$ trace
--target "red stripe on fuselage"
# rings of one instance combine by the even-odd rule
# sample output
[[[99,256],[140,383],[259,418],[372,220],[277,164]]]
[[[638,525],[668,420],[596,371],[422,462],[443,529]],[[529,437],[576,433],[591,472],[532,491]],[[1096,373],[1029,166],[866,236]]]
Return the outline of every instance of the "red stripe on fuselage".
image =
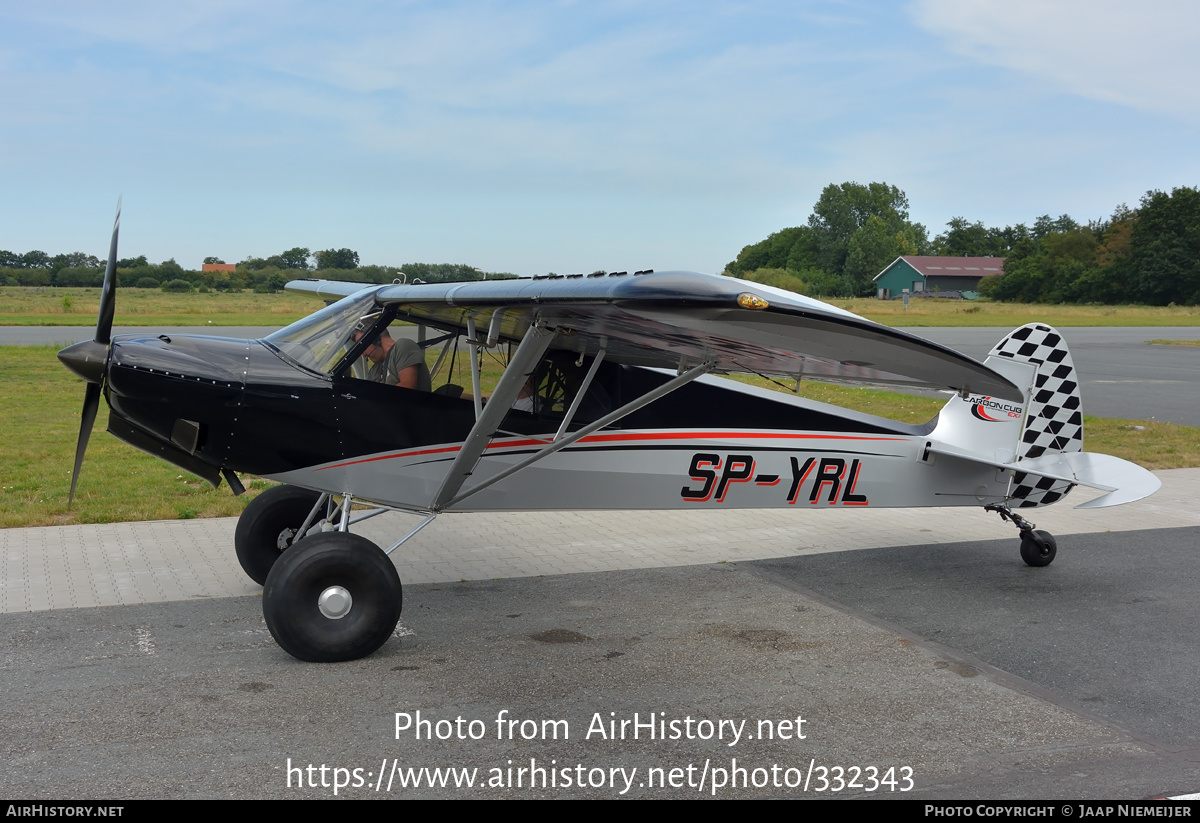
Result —
[[[773,439],[884,441],[903,442],[905,437],[878,437],[828,434],[803,434],[760,432],[684,432],[589,435],[579,440],[579,444],[660,440],[703,439]],[[378,461],[435,454],[458,452],[462,446],[449,446],[439,448],[415,450],[358,459],[323,467],[319,471]],[[507,440],[487,444],[485,450],[549,445],[552,441],[541,439],[522,439],[518,440]]]

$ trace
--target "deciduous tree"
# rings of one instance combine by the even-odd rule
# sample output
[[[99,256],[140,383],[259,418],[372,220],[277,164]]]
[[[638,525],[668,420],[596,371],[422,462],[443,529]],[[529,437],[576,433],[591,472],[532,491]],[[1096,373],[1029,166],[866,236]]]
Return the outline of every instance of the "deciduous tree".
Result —
[[[359,265],[359,257],[358,253],[348,248],[332,249],[314,252],[318,269],[353,269]]]
[[[1138,296],[1146,302],[1162,305],[1172,302],[1190,304],[1200,303],[1200,190],[1181,186],[1169,194],[1159,191],[1148,192],[1143,198],[1131,234],[1131,272]]]

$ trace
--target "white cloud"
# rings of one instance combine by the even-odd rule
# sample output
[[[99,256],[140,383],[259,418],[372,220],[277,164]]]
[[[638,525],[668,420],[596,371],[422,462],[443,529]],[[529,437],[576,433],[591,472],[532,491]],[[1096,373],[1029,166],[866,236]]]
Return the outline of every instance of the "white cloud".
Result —
[[[1190,0],[1152,0],[1140,3],[1116,0],[917,0],[910,8],[919,26],[945,39],[950,49],[981,62],[1019,70],[1062,90],[1092,99],[1194,119],[1200,106],[1200,51],[1195,44],[1200,25],[1200,6]]]
[[[0,173],[15,194],[0,229],[21,237],[22,225],[57,232],[62,191],[106,214],[117,191],[124,191],[132,225],[136,204],[162,198],[154,231],[244,232],[245,251],[263,255],[274,245],[379,243],[374,259],[480,252],[477,265],[558,270],[569,246],[608,269],[604,248],[643,248],[648,259],[636,265],[691,265],[718,269],[741,245],[803,220],[825,184],[882,180],[908,190],[915,215],[935,231],[954,213],[990,222],[1016,222],[1047,211],[1097,216],[1150,187],[1194,181],[1200,159],[1195,158],[1196,58],[1185,47],[1199,20],[1189,7],[920,1],[910,8],[870,0],[47,0],[29,5],[0,0]],[[487,262],[487,248],[512,262]]]

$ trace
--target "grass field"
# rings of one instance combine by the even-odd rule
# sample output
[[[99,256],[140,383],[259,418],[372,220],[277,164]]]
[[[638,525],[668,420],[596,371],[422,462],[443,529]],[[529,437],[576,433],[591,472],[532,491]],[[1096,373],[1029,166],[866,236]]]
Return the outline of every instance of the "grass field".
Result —
[[[105,432],[108,410],[103,401],[88,449],[74,506],[68,513],[67,500],[85,384],[59,364],[54,347],[3,347],[0,351],[0,425],[4,434],[0,446],[0,527],[73,523],[93,523],[231,515],[241,512],[246,498],[234,498],[226,486],[215,491],[205,482],[130,447]]]
[[[1013,328],[1035,320],[1057,326],[1200,326],[1200,307],[1096,306],[1019,304],[927,298],[911,300],[907,312],[900,301],[861,299],[833,299],[829,302],[876,321],[893,326],[993,326]],[[258,294],[252,292],[168,294],[156,289],[121,288],[117,294],[116,324],[142,326],[221,325],[232,326],[283,326],[320,308],[323,302],[312,297],[290,293]],[[99,304],[99,289],[69,288],[0,287],[0,325],[94,326]]]
[[[169,294],[157,289],[122,288],[118,290],[115,324],[138,326],[202,326],[210,323],[216,326],[284,326],[322,307],[324,302],[310,296],[292,293],[260,294],[249,292],[230,293],[224,292]],[[99,305],[100,288],[0,287],[0,325],[95,326]]]
[[[85,384],[58,363],[54,347],[0,347],[0,527],[110,522],[236,515],[256,492],[270,485],[265,480],[244,478],[250,493],[236,499],[224,484],[216,491],[203,481],[121,443],[105,432],[108,409],[103,403],[86,456],[74,506],[67,511],[69,484]],[[1116,455],[1153,469],[1200,466],[1200,429],[1149,422],[1085,418],[1085,436],[1088,449]],[[942,399],[810,382],[802,384],[801,393],[812,399],[908,422],[922,422],[931,418],[944,403]],[[465,357],[458,357],[454,382],[470,386]],[[485,358],[485,386],[491,385],[500,371],[496,362]],[[746,381],[773,388],[780,387],[756,377]]]

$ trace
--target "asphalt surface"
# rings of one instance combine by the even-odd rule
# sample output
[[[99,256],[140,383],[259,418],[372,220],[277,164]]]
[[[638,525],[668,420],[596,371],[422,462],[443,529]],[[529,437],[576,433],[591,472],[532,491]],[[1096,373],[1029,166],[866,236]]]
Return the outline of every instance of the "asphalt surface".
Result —
[[[1200,348],[1191,346],[1149,345],[1148,340],[1200,340],[1200,327],[1113,327],[1097,328],[1059,328],[1066,340],[1080,377],[1084,414],[1109,418],[1144,419],[1200,427]],[[1009,329],[996,328],[914,328],[909,331],[982,360]]]
[[[407,588],[400,634],[369,659],[338,665],[300,664],[275,647],[262,621],[257,597],[4,615],[3,692],[0,696],[0,795],[31,797],[331,797],[336,766],[348,797],[674,797],[1143,798],[1195,791],[1200,755],[1195,747],[1197,650],[1195,573],[1182,564],[1200,529],[1089,537],[1084,545],[1061,544],[1058,564],[1031,570],[1017,560],[1015,540],[855,552],[789,560],[414,586]],[[399,787],[409,768],[465,768],[500,786]],[[633,720],[677,721],[681,739],[612,736],[609,721]],[[858,787],[840,786],[822,767],[863,767]],[[529,761],[555,772],[556,785],[528,787]],[[419,741],[395,713],[418,719],[432,722]],[[703,719],[723,730],[724,739],[700,739]],[[871,766],[894,780],[868,791]],[[563,786],[563,769],[598,785]],[[736,767],[745,768],[748,786],[727,784]],[[721,721],[746,722],[736,742]],[[497,718],[537,723],[498,728]]]
[[[1014,568],[1015,543],[999,541],[933,546],[912,546],[761,561],[754,565],[776,577],[825,596],[846,607],[883,620],[1040,685],[1086,709],[1170,747],[1192,747],[1200,758],[1200,640],[1196,617],[1200,612],[1200,528],[1058,536],[1058,558],[1047,569]]]

